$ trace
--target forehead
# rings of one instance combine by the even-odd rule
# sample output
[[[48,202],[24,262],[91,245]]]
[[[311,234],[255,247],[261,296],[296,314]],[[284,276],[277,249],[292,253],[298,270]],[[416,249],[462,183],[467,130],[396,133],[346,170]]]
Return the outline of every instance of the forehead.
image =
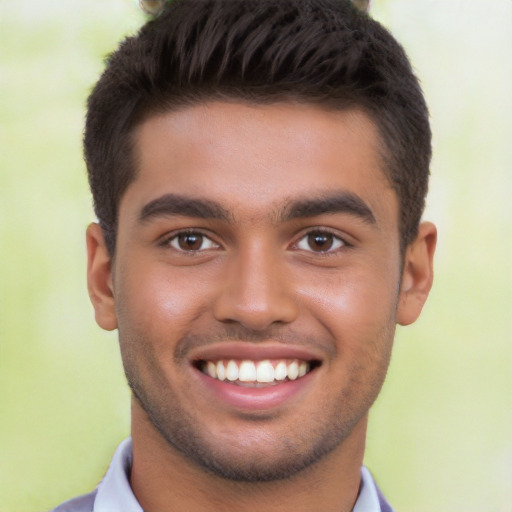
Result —
[[[211,199],[223,205],[235,214],[258,216],[280,208],[287,202],[297,197],[304,199],[309,195],[325,195],[334,190],[347,191],[365,198],[371,208],[395,217],[397,213],[397,200],[382,169],[380,154],[380,140],[376,127],[367,115],[357,110],[329,111],[317,106],[287,103],[266,105],[226,102],[210,102],[151,117],[144,121],[134,132],[137,173],[122,199],[120,207],[120,220],[126,210],[136,211],[152,200],[166,193]]]

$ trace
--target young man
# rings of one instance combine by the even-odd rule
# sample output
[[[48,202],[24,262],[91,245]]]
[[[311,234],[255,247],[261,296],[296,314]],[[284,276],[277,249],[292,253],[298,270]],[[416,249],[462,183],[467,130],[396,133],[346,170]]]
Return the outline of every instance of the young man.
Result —
[[[427,108],[402,48],[384,28],[344,0],[176,0],[113,53],[89,100],[84,150],[99,223],[88,226],[88,285],[98,324],[105,329],[117,329],[125,372],[132,391],[132,438],[121,444],[103,481],[94,492],[60,506],[57,511],[275,511],[368,512],[392,510],[362,465],[368,413],[385,379],[396,324],[409,325],[418,317],[431,287],[436,231],[431,223],[420,223],[427,186],[431,150]]]

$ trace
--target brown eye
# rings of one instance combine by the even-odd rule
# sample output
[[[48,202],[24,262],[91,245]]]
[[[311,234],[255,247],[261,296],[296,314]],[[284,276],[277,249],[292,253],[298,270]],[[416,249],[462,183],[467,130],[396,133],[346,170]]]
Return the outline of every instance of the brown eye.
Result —
[[[199,250],[201,247],[203,239],[203,236],[199,234],[182,234],[178,236],[177,241],[180,249],[185,250]]]
[[[182,252],[190,252],[206,250],[219,247],[213,241],[201,233],[195,232],[184,232],[178,234],[171,239],[170,238],[169,244],[175,249]]]
[[[330,232],[324,231],[312,231],[302,238],[297,245],[298,249],[320,253],[332,251],[345,245],[343,241]]]

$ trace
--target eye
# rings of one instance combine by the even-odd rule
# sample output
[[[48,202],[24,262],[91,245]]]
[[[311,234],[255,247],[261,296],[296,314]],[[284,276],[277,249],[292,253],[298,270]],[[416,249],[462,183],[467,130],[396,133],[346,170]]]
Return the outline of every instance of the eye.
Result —
[[[317,230],[308,233],[298,241],[297,248],[301,250],[319,253],[331,252],[344,246],[347,245],[342,239],[327,231]]]
[[[205,235],[199,232],[181,232],[171,237],[166,243],[175,249],[182,252],[195,252],[218,248],[218,245]]]

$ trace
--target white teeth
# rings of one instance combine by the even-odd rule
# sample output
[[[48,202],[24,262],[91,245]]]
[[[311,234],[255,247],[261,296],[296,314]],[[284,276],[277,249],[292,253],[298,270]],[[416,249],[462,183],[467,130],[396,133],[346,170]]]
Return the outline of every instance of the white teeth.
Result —
[[[226,372],[226,378],[230,381],[234,381],[238,380],[239,374],[238,366],[237,365],[234,360],[230,360],[227,365]]]
[[[222,361],[219,361],[216,366],[216,370],[217,374],[216,376],[219,380],[224,381],[226,378],[226,370]]]
[[[257,373],[256,378],[257,382],[262,383],[269,383],[274,381],[275,375],[274,369],[272,365],[269,360],[265,360],[258,363],[257,368]]]
[[[208,361],[204,363],[202,368],[203,372],[212,378],[222,381],[227,380],[233,382],[260,384],[267,384],[277,382],[275,381],[295,380],[306,375],[310,369],[310,365],[307,361],[291,360],[272,361],[268,360],[256,361],[246,360],[240,361],[232,360],[226,361],[220,360],[216,362],[212,361]]]
[[[251,361],[242,361],[239,370],[239,374],[238,379],[242,382],[253,382],[257,380],[257,375],[256,368],[255,364]]]
[[[282,381],[286,379],[287,375],[287,367],[286,362],[282,361],[280,362],[279,362],[274,371],[274,376],[275,380],[280,381]]]
[[[288,372],[287,372],[289,380],[296,380],[299,375],[299,367],[298,362],[294,361],[288,365]]]
[[[217,377],[217,371],[216,366],[213,362],[209,361],[207,364],[207,373],[210,377],[215,378]]]

